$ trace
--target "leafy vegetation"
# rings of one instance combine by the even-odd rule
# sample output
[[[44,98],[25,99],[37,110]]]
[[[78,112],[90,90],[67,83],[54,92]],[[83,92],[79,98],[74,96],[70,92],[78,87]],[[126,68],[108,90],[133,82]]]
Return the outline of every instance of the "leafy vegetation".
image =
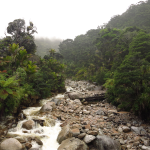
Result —
[[[53,92],[60,92],[65,90],[64,77],[62,73],[64,68],[64,65],[57,61],[55,57],[51,57],[47,56],[47,59],[42,59],[34,54],[36,46],[34,42],[34,39],[32,35],[35,31],[32,23],[30,21],[30,26],[28,26],[26,32],[25,23],[23,19],[17,19],[10,23],[7,29],[8,33],[12,35],[12,36],[1,39],[0,44],[0,50],[1,54],[0,61],[0,113],[4,115],[13,113],[22,104],[27,106],[33,104],[35,99],[45,98],[51,96]],[[37,58],[38,62],[35,61]],[[27,49],[26,51],[25,46]]]

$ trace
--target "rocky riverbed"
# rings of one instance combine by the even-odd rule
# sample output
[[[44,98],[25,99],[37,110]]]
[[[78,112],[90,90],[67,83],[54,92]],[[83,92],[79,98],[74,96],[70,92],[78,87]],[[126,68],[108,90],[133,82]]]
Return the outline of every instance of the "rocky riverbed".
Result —
[[[66,90],[67,90],[64,94],[40,101],[40,107],[31,107],[23,110],[23,112],[18,116],[19,122],[14,122],[15,118],[8,116],[4,121],[0,123],[0,135],[1,145],[0,143],[1,150],[59,150],[122,150],[150,150],[150,126],[142,122],[139,118],[135,116],[131,113],[122,111],[118,112],[116,108],[107,102],[104,98],[105,90],[103,90],[103,87],[94,85],[89,83],[85,81],[79,81],[77,82],[69,80],[66,80]]]

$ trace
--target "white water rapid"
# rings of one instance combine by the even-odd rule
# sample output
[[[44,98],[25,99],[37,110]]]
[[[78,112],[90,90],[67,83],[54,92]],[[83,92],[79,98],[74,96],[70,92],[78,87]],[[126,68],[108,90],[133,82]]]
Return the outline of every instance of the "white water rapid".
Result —
[[[19,139],[21,139],[27,141],[28,138],[32,138],[34,139],[36,137],[41,138],[39,139],[43,142],[43,146],[38,145],[33,139],[32,143],[32,148],[37,148],[40,150],[58,150],[56,149],[60,146],[59,145],[56,140],[59,133],[61,129],[60,124],[61,123],[57,120],[53,123],[55,121],[51,118],[50,114],[47,114],[43,115],[39,114],[39,109],[40,111],[41,107],[30,107],[24,110],[23,109],[23,113],[26,117],[26,119],[19,121],[17,127],[13,128],[14,129],[9,130],[8,135],[12,136],[10,137],[14,136]],[[26,130],[25,128],[22,128],[22,124],[28,120],[44,120],[44,126],[42,126],[38,123],[36,121],[36,124],[34,128],[30,130]],[[53,98],[49,98],[51,99],[45,99],[40,101],[41,106],[45,104]],[[60,94],[59,94],[54,98],[63,98],[64,96]],[[55,124],[54,126],[50,126],[52,125],[50,124]]]

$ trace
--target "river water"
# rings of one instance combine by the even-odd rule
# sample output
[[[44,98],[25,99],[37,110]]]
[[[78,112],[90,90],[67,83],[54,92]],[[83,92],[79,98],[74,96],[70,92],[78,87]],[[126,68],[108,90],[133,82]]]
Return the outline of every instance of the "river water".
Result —
[[[27,118],[18,122],[17,127],[13,128],[14,129],[9,130],[8,135],[11,135],[11,137],[14,135],[16,139],[21,139],[27,141],[27,140],[29,137],[34,139],[34,137],[41,138],[39,139],[43,142],[43,146],[38,145],[34,140],[31,142],[32,146],[32,148],[36,148],[40,150],[58,150],[56,149],[60,146],[59,145],[56,140],[59,133],[61,129],[60,125],[60,121],[58,120],[55,121],[55,124],[56,125],[52,126],[52,122],[54,122],[53,118],[52,120],[50,114],[41,115],[40,116],[39,111],[44,104],[45,104],[53,98],[62,98],[65,96],[63,95],[59,94],[55,97],[53,97],[49,99],[45,99],[40,101],[41,107],[30,107],[24,110],[23,109],[23,113],[26,117]],[[22,124],[28,120],[34,120],[32,119],[37,120],[44,120],[44,126],[41,126],[37,121],[33,129],[29,130],[27,130],[24,128],[22,128]]]

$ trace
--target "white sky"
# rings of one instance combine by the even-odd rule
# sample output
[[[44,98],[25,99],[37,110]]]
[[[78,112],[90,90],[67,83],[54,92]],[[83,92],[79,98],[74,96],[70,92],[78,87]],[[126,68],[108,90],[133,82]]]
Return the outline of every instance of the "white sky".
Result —
[[[0,15],[1,13],[0,32],[0,37],[5,36],[4,33],[5,32],[9,22],[11,22],[16,19],[25,19],[27,24],[31,20],[37,28],[38,34],[34,36],[50,37],[48,38],[54,37],[63,39],[72,38],[72,40],[76,36],[81,34],[85,34],[88,30],[92,29],[96,29],[98,26],[108,22],[113,15],[121,14],[126,11],[131,4],[135,4],[141,0],[0,0],[1,2]]]

